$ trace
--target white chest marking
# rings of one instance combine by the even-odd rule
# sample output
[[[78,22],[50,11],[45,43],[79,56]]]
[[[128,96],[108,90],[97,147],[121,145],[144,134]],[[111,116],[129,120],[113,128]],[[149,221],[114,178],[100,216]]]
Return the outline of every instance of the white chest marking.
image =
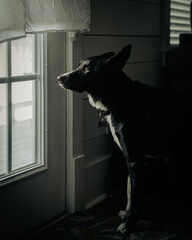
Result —
[[[116,135],[114,126],[113,125],[111,119],[111,115],[107,115],[106,118],[107,121],[109,125],[111,133],[115,142],[119,147],[122,150],[120,143]],[[95,102],[92,97],[92,96],[88,94],[88,98],[91,105],[97,109],[104,110],[104,111],[108,110],[103,104],[101,101],[97,101]]]
[[[102,103],[101,101],[97,101],[95,102],[90,94],[88,94],[89,103],[94,107],[97,109],[100,109],[106,111],[107,109]]]

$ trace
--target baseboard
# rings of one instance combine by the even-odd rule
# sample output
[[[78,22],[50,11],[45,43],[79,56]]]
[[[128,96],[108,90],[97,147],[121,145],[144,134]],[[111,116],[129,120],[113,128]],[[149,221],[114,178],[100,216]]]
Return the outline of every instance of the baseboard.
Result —
[[[103,194],[89,202],[89,203],[86,204],[85,208],[88,209],[89,209],[96,205],[104,200],[109,196],[107,195],[109,194],[105,193]]]

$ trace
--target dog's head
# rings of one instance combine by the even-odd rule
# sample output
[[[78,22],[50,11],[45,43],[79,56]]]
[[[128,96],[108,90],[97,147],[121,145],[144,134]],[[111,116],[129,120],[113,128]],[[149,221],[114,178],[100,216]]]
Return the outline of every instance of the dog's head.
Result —
[[[113,52],[104,53],[104,54],[86,59],[81,61],[76,69],[72,71],[59,76],[57,78],[60,86],[67,89],[81,93],[85,91],[89,92],[93,90],[97,90],[99,85],[105,85],[107,79],[114,74],[115,71],[119,71],[123,68],[127,61],[130,55],[131,49],[131,45],[128,45],[122,49],[117,55]]]

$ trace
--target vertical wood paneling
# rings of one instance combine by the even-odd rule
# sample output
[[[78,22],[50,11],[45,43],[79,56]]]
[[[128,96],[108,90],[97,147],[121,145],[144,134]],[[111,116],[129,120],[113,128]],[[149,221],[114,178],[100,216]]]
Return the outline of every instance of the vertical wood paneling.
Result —
[[[162,72],[161,61],[152,61],[150,62],[141,62],[130,64],[126,64],[123,71],[133,80],[136,80],[154,87],[162,87],[163,83],[162,80]]]
[[[84,49],[83,54],[83,58],[87,58],[88,57],[93,56],[107,52],[112,51],[116,53],[122,49],[122,48],[128,44],[131,44],[132,46],[131,54],[128,63],[144,62],[149,61],[154,61],[161,60],[161,40],[163,40],[159,37],[129,37],[125,36],[121,37],[117,36],[110,36],[112,37],[106,36],[84,36],[83,39],[83,43]]]
[[[112,0],[98,0],[96,1],[92,0],[91,3],[92,10],[91,31],[89,34],[110,35],[147,35],[151,36],[157,35],[157,36],[161,35],[161,22],[159,21],[161,17],[162,4],[152,4],[146,1],[138,1],[118,0],[120,1]]]
[[[86,200],[86,205],[88,205],[95,199],[107,193],[109,184],[110,184],[109,171],[110,165],[110,161],[109,159],[105,159],[102,161],[98,162],[98,164],[92,165],[87,166],[85,170],[86,178],[86,192],[85,196]]]

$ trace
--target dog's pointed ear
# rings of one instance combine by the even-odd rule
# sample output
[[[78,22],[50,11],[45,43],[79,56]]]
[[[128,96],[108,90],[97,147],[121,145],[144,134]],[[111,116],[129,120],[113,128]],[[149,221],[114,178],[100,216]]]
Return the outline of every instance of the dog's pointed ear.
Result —
[[[115,55],[115,53],[113,52],[108,52],[106,53],[105,53],[100,56],[102,60],[103,59],[108,59]]]
[[[130,55],[131,51],[131,45],[128,45],[122,49],[119,53],[114,56],[113,56],[107,60],[108,62],[113,64],[115,68],[116,67],[118,69],[122,69],[125,65]]]

